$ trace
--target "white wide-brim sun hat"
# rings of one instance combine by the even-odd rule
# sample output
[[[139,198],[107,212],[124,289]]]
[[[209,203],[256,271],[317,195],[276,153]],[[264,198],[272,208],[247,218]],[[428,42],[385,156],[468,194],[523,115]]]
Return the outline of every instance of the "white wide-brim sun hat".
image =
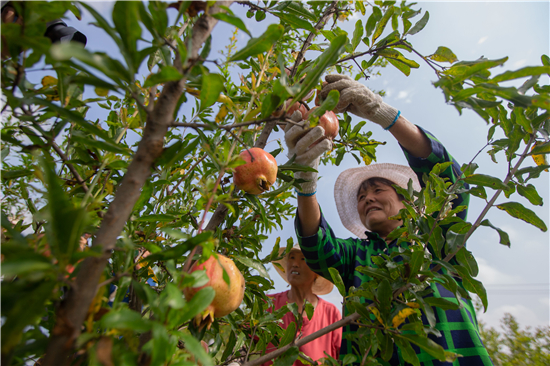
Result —
[[[319,275],[316,279],[312,287],[312,292],[317,295],[324,295],[328,294],[332,291],[333,287],[333,283],[323,277]],[[280,267],[275,265],[273,266],[281,277],[288,283],[286,271],[288,264],[288,255],[285,255],[282,259],[277,261],[273,261],[274,264],[277,263],[281,265],[282,271]],[[283,255],[286,251],[286,247],[284,247],[279,249],[279,256]],[[297,250],[301,252],[299,245],[294,245],[290,251]]]
[[[338,212],[343,225],[354,234],[361,239],[367,239],[365,231],[369,231],[361,220],[357,208],[357,195],[359,187],[365,180],[376,177],[384,178],[407,190],[409,180],[412,179],[413,183],[413,190],[420,191],[421,187],[416,174],[410,167],[391,163],[379,163],[345,170],[337,178],[334,189],[334,194]]]

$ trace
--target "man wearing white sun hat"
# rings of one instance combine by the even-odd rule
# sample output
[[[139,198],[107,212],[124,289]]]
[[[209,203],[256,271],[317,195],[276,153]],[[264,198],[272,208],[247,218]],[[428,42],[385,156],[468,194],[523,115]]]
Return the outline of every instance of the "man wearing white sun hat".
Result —
[[[280,293],[269,295],[273,300],[274,309],[277,310],[288,303],[296,303],[299,313],[303,316],[302,327],[297,331],[304,337],[317,331],[341,319],[341,314],[335,305],[322,299],[317,295],[325,295],[331,292],[334,285],[329,281],[313,272],[307,265],[299,245],[294,245],[287,254],[285,248],[280,248],[279,256],[285,255],[280,260],[273,262],[278,274],[290,285],[290,289]],[[301,347],[299,350],[314,361],[325,358],[326,354],[338,360],[343,329],[339,328]],[[282,317],[282,326],[285,330],[292,323],[296,323],[293,313],[289,312]],[[314,307],[313,316],[309,320],[304,310],[305,300]],[[268,354],[277,348],[270,344],[267,349]],[[292,365],[299,366],[304,364],[297,359]],[[271,361],[262,365],[265,366],[270,365]]]
[[[400,250],[396,240],[386,240],[388,234],[401,225],[402,221],[389,219],[405,207],[393,184],[405,188],[411,179],[414,190],[420,191],[422,174],[430,172],[436,163],[453,162],[441,175],[454,183],[461,176],[460,167],[439,141],[427,131],[411,123],[396,109],[383,102],[382,98],[357,81],[342,75],[328,75],[320,95],[322,99],[332,90],[339,90],[340,98],[334,113],[349,112],[378,124],[393,135],[399,143],[410,167],[393,164],[377,164],[349,169],[341,173],[336,182],[334,192],[339,215],[344,226],[359,238],[337,239],[322,213],[316,198],[317,172],[297,172],[294,177],[306,180],[298,191],[298,209],[295,223],[298,240],[307,263],[314,272],[326,278],[331,278],[329,268],[336,268],[343,279],[347,293],[351,287],[358,288],[371,278],[356,270],[362,266],[377,267],[370,258],[383,254],[391,254]],[[481,341],[474,308],[470,300],[461,298],[460,309],[444,311],[440,308],[432,307],[437,321],[435,326],[441,336],[430,334],[429,338],[447,350],[463,355],[453,362],[442,362],[432,357],[420,348],[413,346],[421,365],[493,365]],[[321,155],[331,149],[331,141],[325,140],[315,145],[311,145],[325,135],[322,126],[306,129],[308,121],[285,129],[285,141],[289,150],[289,157],[295,156],[295,162],[317,169]],[[344,328],[340,359],[351,353],[357,345],[345,336],[352,336],[358,329],[357,325],[351,324]],[[455,294],[436,283],[431,283],[429,297],[443,298],[456,303]],[[396,346],[389,363],[377,358],[382,365],[408,365]],[[462,193],[452,202],[453,207],[468,206],[469,195]],[[456,215],[465,220],[466,209]],[[296,112],[291,118],[295,121],[300,119]],[[397,256],[394,260],[402,262],[402,256]],[[457,284],[462,287],[461,279],[457,279]],[[361,302],[370,303],[367,299],[361,298]],[[349,315],[349,310],[345,309],[344,316]],[[429,323],[423,314],[423,323]]]

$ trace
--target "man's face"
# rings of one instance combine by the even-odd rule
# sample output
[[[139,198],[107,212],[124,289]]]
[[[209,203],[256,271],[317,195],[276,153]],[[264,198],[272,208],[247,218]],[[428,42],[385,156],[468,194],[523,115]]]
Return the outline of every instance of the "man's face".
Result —
[[[389,220],[389,217],[399,214],[400,209],[405,207],[393,188],[384,184],[378,183],[372,183],[366,190],[362,189],[359,192],[357,198],[358,199],[357,208],[361,221],[370,231],[378,233],[383,239],[397,227],[401,225],[401,221],[397,220]]]
[[[296,286],[303,287],[307,288],[312,286],[317,275],[306,265],[305,259],[301,251],[297,250],[292,250],[288,255],[288,261],[286,271],[287,275],[287,279],[291,286]]]

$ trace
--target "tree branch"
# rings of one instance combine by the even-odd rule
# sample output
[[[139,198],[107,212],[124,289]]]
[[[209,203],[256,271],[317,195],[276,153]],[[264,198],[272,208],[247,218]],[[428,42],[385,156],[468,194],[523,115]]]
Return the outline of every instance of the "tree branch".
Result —
[[[89,257],[84,260],[80,271],[75,280],[76,286],[69,291],[66,298],[60,305],[56,313],[56,323],[52,331],[43,366],[62,366],[69,363],[69,357],[73,352],[75,342],[81,331],[81,325],[84,320],[88,309],[95,295],[100,277],[115,245],[117,240],[127,221],[146,181],[150,176],[153,163],[163,153],[164,138],[172,122],[177,103],[182,93],[186,78],[180,80],[166,83],[152,111],[148,116],[142,140],[112,203],[111,203],[92,244],[103,255],[96,257]],[[195,24],[192,33],[190,54],[192,58],[197,58],[200,47],[208,37],[217,23],[216,19],[204,13]],[[229,6],[233,1],[218,1],[209,11],[209,15],[222,11],[221,6]]]
[[[358,313],[354,313],[334,323],[311,334],[295,342],[289,344],[250,362],[247,362],[241,366],[254,366],[262,364],[275,358],[283,354],[290,348],[294,346],[299,347],[308,343],[320,337],[333,331],[349,324],[361,318],[361,317]]]
[[[290,77],[293,77],[296,73],[298,67],[302,62],[304,58],[304,55],[316,35],[317,35],[318,31],[322,29],[332,14],[336,11],[338,0],[334,0],[325,11],[318,22],[315,27],[315,31],[310,32],[310,33],[303,44],[301,49],[292,68],[290,73]]]

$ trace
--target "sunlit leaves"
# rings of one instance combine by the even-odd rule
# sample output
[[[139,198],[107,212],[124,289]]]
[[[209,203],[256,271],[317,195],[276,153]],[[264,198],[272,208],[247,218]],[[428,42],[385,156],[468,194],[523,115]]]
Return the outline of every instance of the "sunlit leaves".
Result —
[[[339,35],[332,40],[330,45],[316,60],[315,66],[307,75],[301,83],[301,90],[294,97],[292,101],[293,102],[299,101],[317,85],[321,76],[327,68],[336,62],[339,56],[343,51],[343,49],[347,41],[347,35]]]
[[[435,53],[427,57],[435,61],[442,62],[446,62],[453,63],[457,61],[458,60],[455,54],[448,48],[443,46],[439,46]]]
[[[220,94],[224,88],[224,80],[222,75],[213,73],[208,73],[205,68],[202,78],[202,86],[200,95],[201,105],[201,111],[211,106],[217,101]]]
[[[179,80],[183,78],[183,76],[175,67],[171,66],[162,66],[159,72],[154,74],[150,74],[144,82],[143,87],[146,88],[159,84],[163,84],[170,81],[175,81]]]
[[[355,27],[355,29],[353,33],[353,37],[351,42],[352,50],[353,51],[355,50],[361,41],[363,34],[363,27],[362,20],[360,19],[356,22]]]
[[[500,82],[529,76],[542,75],[540,74],[550,73],[550,66],[531,66],[529,67],[525,67],[518,70],[512,71],[507,71],[492,78],[492,82]]]
[[[510,247],[511,244],[509,236],[506,232],[499,228],[493,225],[489,220],[486,219],[481,222],[481,226],[485,226],[490,227],[497,231],[500,241],[499,239],[500,244]]]
[[[374,43],[376,39],[378,39],[383,32],[394,11],[394,7],[389,7],[384,14],[376,26],[372,38],[372,43]]]
[[[221,12],[210,15],[214,18],[232,25],[243,31],[250,36],[252,36],[245,24],[240,18],[230,13],[224,13]]]
[[[413,35],[421,31],[426,25],[429,19],[429,12],[426,11],[424,15],[407,33],[409,35]]]
[[[242,49],[235,53],[228,61],[231,62],[235,61],[244,60],[255,55],[266,52],[272,47],[273,43],[277,41],[282,35],[284,30],[284,26],[277,24],[271,24],[263,34],[259,37],[250,39],[246,46]]]
[[[545,223],[531,210],[525,207],[521,204],[516,202],[508,202],[506,203],[497,204],[496,207],[506,212],[511,216],[522,220],[536,227],[545,232],[547,231],[547,227]]]

